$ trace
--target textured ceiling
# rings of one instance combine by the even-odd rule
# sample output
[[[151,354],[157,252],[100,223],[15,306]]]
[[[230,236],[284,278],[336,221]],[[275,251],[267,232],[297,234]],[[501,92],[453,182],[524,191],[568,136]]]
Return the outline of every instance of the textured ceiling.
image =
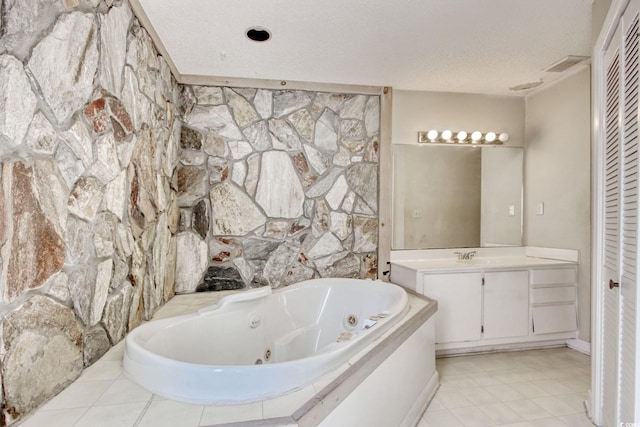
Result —
[[[316,0],[133,0],[134,8],[148,19],[179,74],[228,78],[241,78],[381,86],[390,86],[397,89],[479,93],[498,95],[515,94],[507,88],[543,79],[546,84],[562,77],[562,73],[546,73],[541,70],[568,55],[590,56],[591,32],[591,0]],[[266,27],[272,34],[271,40],[261,43],[250,41],[244,31],[253,26]]]

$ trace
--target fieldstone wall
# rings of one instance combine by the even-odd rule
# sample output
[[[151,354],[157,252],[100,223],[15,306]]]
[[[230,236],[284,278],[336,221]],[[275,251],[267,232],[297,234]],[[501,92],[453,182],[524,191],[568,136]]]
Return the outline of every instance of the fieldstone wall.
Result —
[[[119,0],[5,0],[1,1],[0,55],[0,278],[0,354],[3,397],[1,426],[10,424],[63,389],[87,367],[174,294],[179,209],[174,173],[179,160],[180,121],[177,104],[178,88],[164,59],[158,55],[146,31],[140,27],[127,3]]]
[[[377,274],[378,198],[378,162],[380,99],[376,96],[284,90],[242,89],[225,87],[181,86],[181,95],[184,117],[180,138],[181,153],[176,175],[180,214],[177,247],[176,292],[234,289],[250,286],[284,286],[303,280],[318,277],[375,278]]]

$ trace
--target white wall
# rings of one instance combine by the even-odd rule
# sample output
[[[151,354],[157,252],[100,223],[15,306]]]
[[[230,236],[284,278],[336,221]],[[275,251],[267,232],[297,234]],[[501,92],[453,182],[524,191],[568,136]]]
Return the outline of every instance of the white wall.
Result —
[[[581,261],[578,271],[578,310],[579,340],[590,341],[590,69],[585,69],[547,88],[526,97],[526,127],[524,229],[525,243],[530,246],[539,246],[580,250]],[[544,215],[536,215],[536,204],[544,202]]]
[[[495,96],[471,94],[394,90],[392,118],[393,122],[392,137],[392,144],[417,144],[417,132],[432,129],[442,130],[449,129],[453,131],[464,130],[468,132],[474,130],[504,132],[510,133],[510,140],[504,145],[511,146],[525,146],[524,129],[524,100],[520,97]]]

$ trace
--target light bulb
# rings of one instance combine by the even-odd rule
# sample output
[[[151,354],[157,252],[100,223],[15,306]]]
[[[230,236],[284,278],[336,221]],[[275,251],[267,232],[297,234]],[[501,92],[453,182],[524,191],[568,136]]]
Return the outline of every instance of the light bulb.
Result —
[[[438,131],[436,130],[429,130],[427,134],[427,138],[431,141],[433,142],[434,141],[438,138]]]
[[[479,131],[474,131],[471,135],[472,144],[473,143],[478,143],[482,137],[482,133]]]
[[[492,132],[488,132],[485,136],[485,141],[489,143],[491,143],[495,141],[497,136],[496,137],[496,133]]]
[[[456,136],[456,140],[457,139],[459,143],[463,143],[467,138],[467,132],[463,131],[459,131]]]
[[[499,141],[504,142],[508,141],[509,137],[509,134],[507,133],[500,133],[500,135],[498,137]]]
[[[448,142],[451,142],[451,137],[452,139],[453,134],[451,130],[443,130],[441,134],[442,139]]]

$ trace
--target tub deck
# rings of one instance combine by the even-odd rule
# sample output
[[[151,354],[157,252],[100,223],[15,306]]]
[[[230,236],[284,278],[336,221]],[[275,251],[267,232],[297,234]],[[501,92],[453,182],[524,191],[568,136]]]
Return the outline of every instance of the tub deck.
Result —
[[[122,358],[124,350],[124,340],[114,347],[97,362],[85,370],[75,382],[40,408],[22,423],[19,427],[34,427],[48,424],[55,418],[57,427],[97,427],[117,424],[130,427],[188,425],[199,426],[236,425],[285,426],[316,425],[330,413],[403,342],[417,330],[435,313],[437,306],[433,301],[412,293],[408,293],[410,309],[407,315],[377,339],[337,369],[299,390],[274,398],[252,403],[235,405],[194,405],[165,399],[148,391],[129,380],[122,372]],[[223,297],[239,291],[226,291],[217,293],[177,295],[155,313],[154,320],[193,312],[215,303]]]

